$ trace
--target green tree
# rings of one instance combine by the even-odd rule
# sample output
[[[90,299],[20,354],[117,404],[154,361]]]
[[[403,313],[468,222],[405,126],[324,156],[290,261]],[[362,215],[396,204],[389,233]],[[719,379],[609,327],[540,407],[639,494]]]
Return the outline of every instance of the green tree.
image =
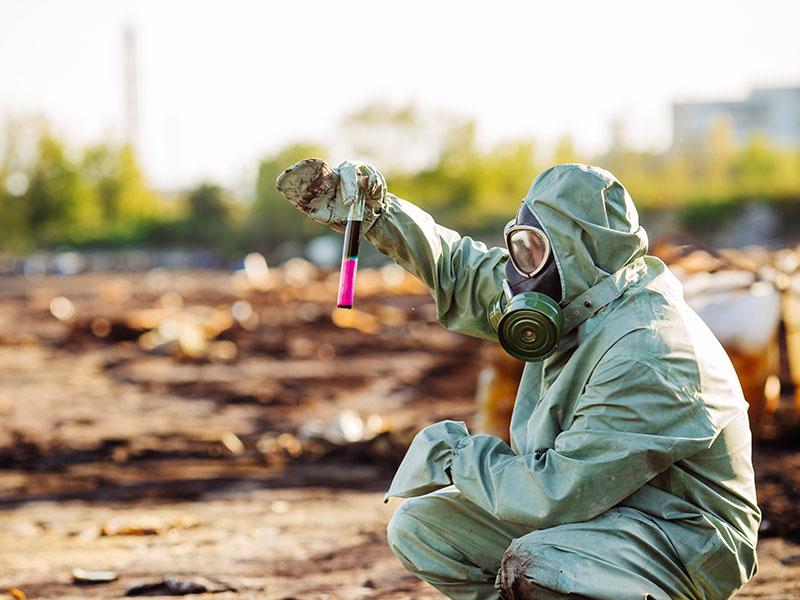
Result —
[[[476,141],[476,127],[473,121],[454,122],[446,136],[437,161],[431,167],[414,174],[391,178],[391,188],[400,195],[405,195],[429,210],[446,225],[468,233],[481,233],[497,230],[513,215],[538,171],[534,143],[528,139],[501,143],[487,150],[480,149]]]
[[[89,148],[84,152],[80,167],[82,174],[102,211],[103,227],[105,234],[128,235],[160,214],[157,197],[147,185],[132,148],[128,145],[117,146],[109,144],[99,144]]]
[[[186,237],[188,242],[195,244],[213,244],[225,238],[230,233],[231,211],[229,204],[221,187],[207,183],[203,183],[190,191],[187,197]]]
[[[27,189],[29,181],[25,170],[26,166],[19,155],[18,148],[21,133],[17,123],[11,122],[4,128],[0,150],[0,250],[20,252],[30,248],[33,244],[27,221],[24,201],[21,197]]]
[[[118,239],[135,240],[137,231],[162,211],[156,196],[146,183],[131,148],[107,143],[92,146],[82,152],[79,160],[75,160],[64,143],[51,132],[46,124],[38,121],[21,121],[7,124],[0,162],[0,230],[2,237],[0,247],[20,251],[66,243],[115,243]]]
[[[325,158],[325,151],[319,146],[308,144],[297,144],[284,148],[274,155],[261,161],[259,166],[255,192],[255,198],[242,231],[247,247],[265,250],[273,249],[283,243],[290,241],[302,241],[322,232],[321,228],[302,215],[284,199],[275,186],[276,178],[286,167],[304,158],[314,157]]]
[[[774,145],[762,134],[753,137],[736,157],[734,165],[734,186],[738,196],[755,198],[796,196],[800,195],[800,152],[779,148]]]
[[[572,138],[568,135],[563,135],[557,142],[553,151],[553,164],[563,164],[579,162],[579,158]]]
[[[63,144],[51,134],[45,133],[39,141],[36,159],[28,177],[29,183],[28,190],[21,196],[24,202],[25,220],[34,242],[39,246],[55,243],[65,239],[79,241],[96,235],[100,228],[102,213],[96,199],[82,179],[77,165],[67,157]]]
[[[705,167],[699,187],[705,190],[704,196],[710,199],[719,199],[729,197],[734,193],[732,182],[733,170],[736,151],[736,142],[732,122],[727,118],[720,118],[715,121],[710,129],[706,143],[706,151],[703,162]]]

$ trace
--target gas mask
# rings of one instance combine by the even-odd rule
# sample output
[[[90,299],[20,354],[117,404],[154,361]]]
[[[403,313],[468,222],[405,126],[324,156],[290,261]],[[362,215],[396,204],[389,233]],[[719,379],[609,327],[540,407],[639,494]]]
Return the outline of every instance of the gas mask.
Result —
[[[563,315],[559,305],[562,295],[560,277],[549,239],[541,225],[524,202],[518,212],[516,219],[512,219],[504,229],[504,239],[510,256],[506,266],[506,278],[502,283],[503,290],[492,301],[488,310],[489,322],[498,335],[499,342],[506,352],[518,359],[528,362],[541,361],[553,354],[558,346],[563,326]]]

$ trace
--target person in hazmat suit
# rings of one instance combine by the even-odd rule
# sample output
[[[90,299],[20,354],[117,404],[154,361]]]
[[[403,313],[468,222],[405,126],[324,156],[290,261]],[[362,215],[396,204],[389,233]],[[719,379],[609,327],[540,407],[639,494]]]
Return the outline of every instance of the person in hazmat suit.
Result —
[[[490,247],[441,226],[420,208],[387,192],[383,176],[371,166],[346,162],[334,169],[313,158],[296,164],[279,176],[277,186],[289,200],[315,220],[342,230],[351,204],[361,196],[367,202],[362,230],[367,241],[425,283],[434,297],[439,321],[450,330],[498,342],[511,354],[526,361],[510,425],[510,446],[495,436],[470,434],[462,422],[444,421],[426,427],[415,436],[386,496],[408,498],[396,511],[388,527],[388,544],[407,569],[451,598],[587,598],[609,600],[725,599],[735,594],[757,571],[756,543],[760,514],[756,501],[746,400],[728,357],[711,332],[683,300],[681,285],[661,260],[647,255],[648,240],[630,195],[612,173],[599,168],[575,164],[554,166],[537,176],[504,234],[506,248]]]

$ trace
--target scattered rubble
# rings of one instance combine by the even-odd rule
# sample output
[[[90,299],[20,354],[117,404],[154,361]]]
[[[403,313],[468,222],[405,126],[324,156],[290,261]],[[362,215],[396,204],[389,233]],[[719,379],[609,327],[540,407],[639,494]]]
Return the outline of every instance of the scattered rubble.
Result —
[[[197,577],[189,579],[172,576],[166,576],[159,581],[150,583],[141,583],[128,588],[125,595],[127,597],[152,596],[180,596],[192,594],[211,593],[218,593],[232,591],[237,591],[233,587],[223,584],[214,583],[203,577]]]
[[[777,412],[782,387],[795,389],[795,403],[800,411],[800,285],[800,247],[769,251],[762,247],[715,251],[662,244],[655,248],[669,264],[673,272],[682,280],[685,297],[722,343],[731,358],[750,406],[751,425],[757,435],[775,436],[775,432],[770,430],[771,422],[763,420]],[[800,412],[791,417],[794,424],[800,423]]]
[[[191,515],[183,515],[175,519],[167,520],[163,518],[146,515],[131,516],[126,514],[112,518],[100,527],[100,535],[108,537],[117,536],[134,536],[157,535],[169,531],[193,528],[199,526],[199,521]]]
[[[435,598],[435,594],[409,577],[387,550],[383,531],[390,512],[379,499],[414,433],[425,424],[444,418],[472,420],[478,372],[498,346],[446,332],[435,321],[435,308],[423,285],[395,266],[359,271],[355,312],[334,309],[338,274],[300,261],[275,269],[255,255],[233,274],[218,271],[81,274],[69,277],[5,277],[0,283],[0,481],[0,525],[14,537],[14,546],[0,549],[0,598],[54,598],[161,594],[203,588],[211,592],[229,590],[225,597],[333,597],[374,599]],[[755,447],[760,501],[767,517],[762,535],[770,543],[764,569],[790,571],[800,566],[779,559],[800,553],[790,540],[800,541],[797,453],[789,437]],[[774,289],[785,290],[796,284],[781,278],[794,259],[785,253],[776,258],[750,257],[740,281],[731,276],[726,293],[750,290],[756,278],[747,269],[769,266]],[[681,277],[690,278],[701,263],[717,273],[729,268],[711,253],[688,260]],[[770,582],[743,591],[776,597]],[[489,397],[498,415],[512,407],[500,397]],[[779,383],[785,399],[792,383],[780,372]],[[784,400],[776,415],[794,411]],[[486,431],[499,426],[497,421],[480,423]],[[708,284],[696,279],[698,289],[709,290]]]
[[[76,567],[72,569],[73,583],[80,585],[92,585],[112,582],[118,579],[118,574],[113,571],[86,570],[81,568]]]

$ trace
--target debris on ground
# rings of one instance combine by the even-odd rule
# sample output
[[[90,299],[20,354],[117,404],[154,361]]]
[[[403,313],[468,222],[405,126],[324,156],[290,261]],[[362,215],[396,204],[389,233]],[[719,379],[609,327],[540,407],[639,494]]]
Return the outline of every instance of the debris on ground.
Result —
[[[386,547],[385,527],[393,509],[380,500],[413,435],[426,424],[445,418],[468,421],[473,431],[477,377],[494,345],[448,332],[437,323],[435,306],[422,284],[395,266],[360,271],[356,320],[349,322],[333,316],[338,274],[297,261],[286,267],[269,267],[256,256],[234,274],[218,271],[83,274],[69,277],[0,278],[0,472],[0,530],[11,532],[13,543],[0,548],[0,599],[14,587],[33,599],[119,597],[139,585],[150,585],[141,594],[169,592],[164,573],[172,573],[173,591],[199,585],[215,590],[199,576],[227,581],[225,598],[331,597],[365,600],[435,599],[439,595],[409,575]],[[759,576],[739,597],[794,598],[800,591],[800,565],[787,558],[799,554],[800,453],[791,434],[754,447],[754,459],[765,526],[761,534]],[[118,572],[117,580],[77,588],[70,575],[75,566],[99,566]],[[790,424],[791,387],[782,385],[783,400],[774,420]],[[510,405],[492,397],[486,402],[507,411]]]
[[[237,591],[232,587],[224,584],[214,583],[203,577],[187,578],[180,578],[173,576],[165,576],[164,578],[156,582],[137,584],[127,589],[125,597],[154,596],[180,596],[192,594],[211,593],[218,593],[232,591]]]
[[[87,570],[76,567],[72,569],[72,576],[74,584],[85,585],[108,583],[114,581],[118,578],[118,574],[113,571]]]
[[[200,521],[189,515],[184,515],[177,518],[168,520],[160,517],[143,515],[137,516],[120,515],[111,519],[101,526],[100,535],[105,537],[122,536],[138,536],[157,535],[164,532],[197,527]]]
[[[774,424],[770,420],[777,410],[781,395],[781,388],[795,390],[795,403],[799,409],[791,416],[793,423],[800,424],[800,319],[797,315],[800,307],[800,247],[771,250],[761,247],[750,247],[738,250],[715,250],[696,247],[696,243],[680,245],[660,243],[653,250],[664,258],[674,273],[682,280],[685,299],[697,312],[720,341],[731,358],[750,406],[749,412],[751,427],[758,436],[775,437]]]
[[[343,444],[371,440],[381,433],[388,431],[388,424],[381,416],[373,413],[365,418],[350,409],[341,411],[332,418],[326,421],[319,419],[312,419],[301,425],[297,432],[300,439],[315,439],[324,440],[336,444]]]

